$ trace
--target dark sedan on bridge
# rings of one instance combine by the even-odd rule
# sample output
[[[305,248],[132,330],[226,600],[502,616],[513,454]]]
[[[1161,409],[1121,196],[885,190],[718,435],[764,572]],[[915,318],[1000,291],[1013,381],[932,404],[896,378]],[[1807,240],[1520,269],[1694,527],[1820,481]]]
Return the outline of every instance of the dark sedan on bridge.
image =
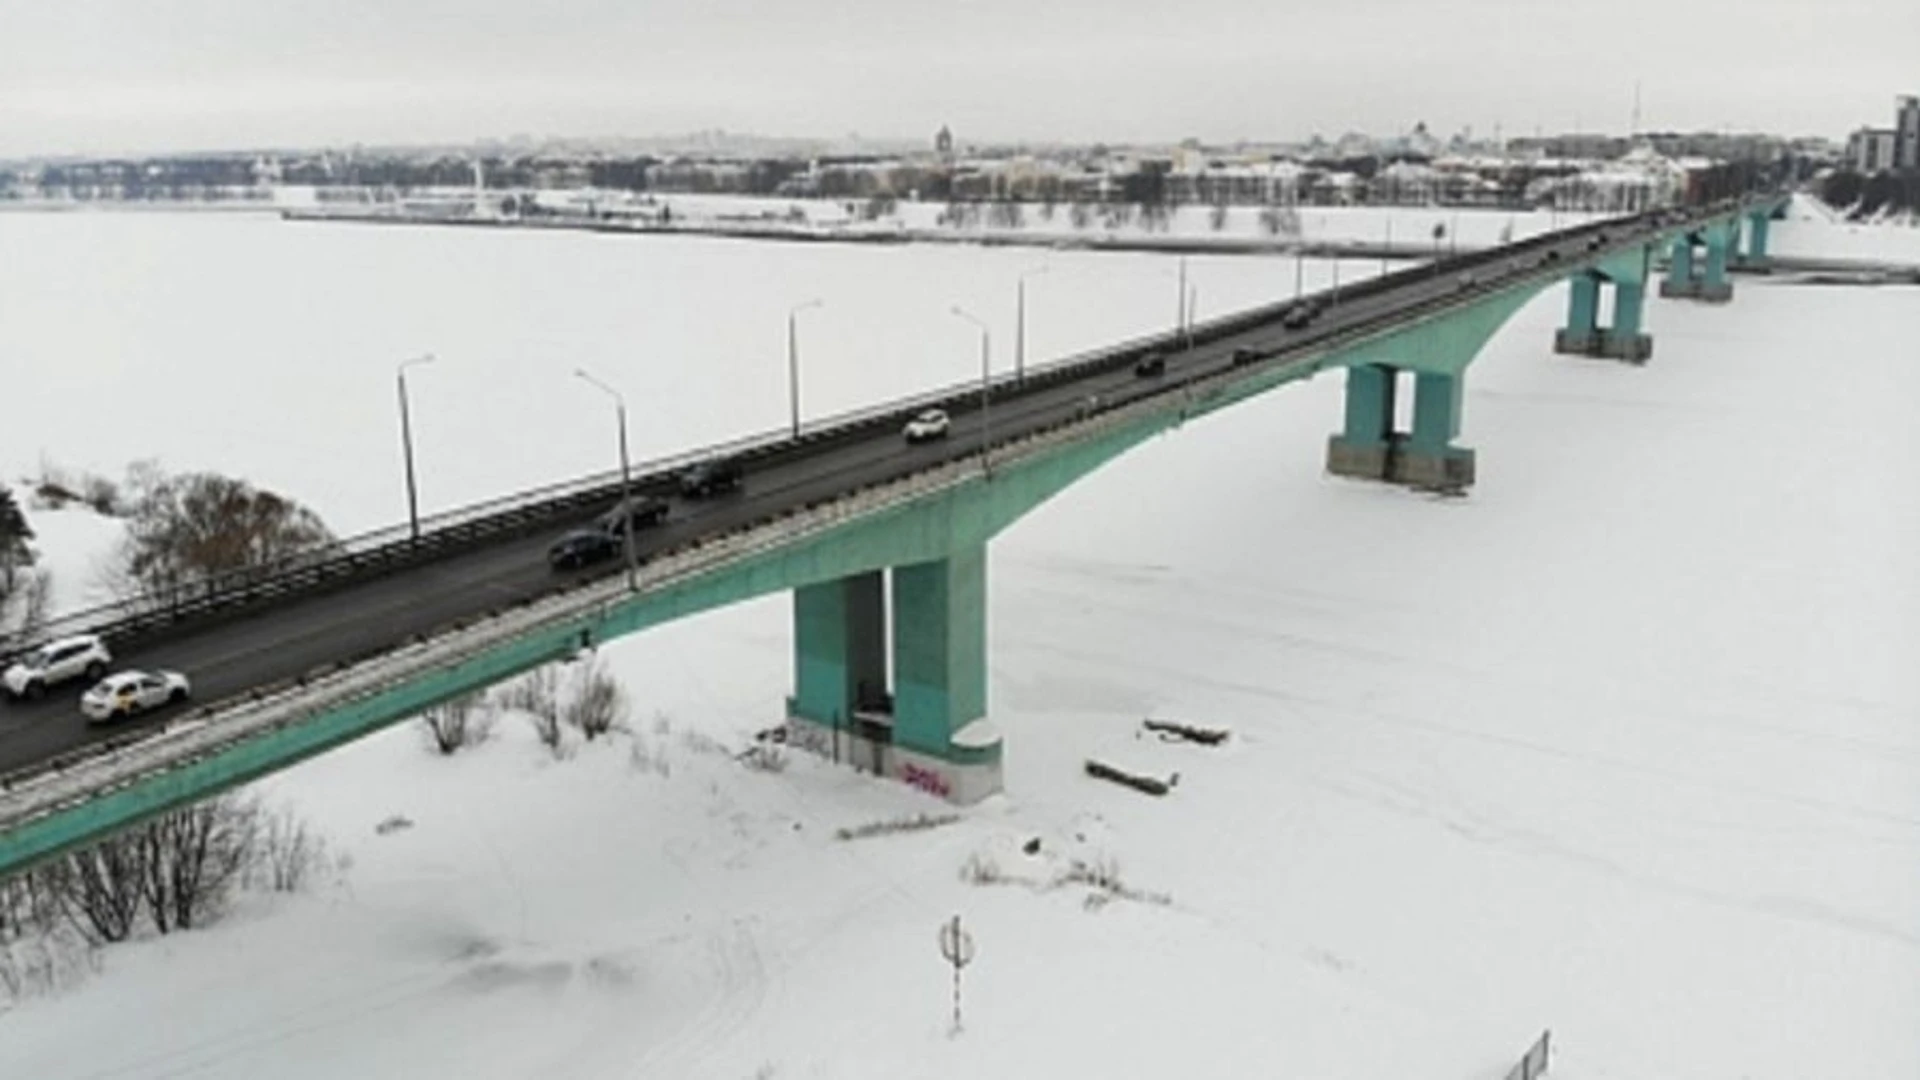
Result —
[[[556,570],[575,569],[606,560],[619,554],[622,542],[619,537],[603,529],[594,528],[574,530],[562,536],[550,546],[547,557],[550,564]]]
[[[688,498],[702,499],[739,489],[743,479],[743,467],[737,459],[721,458],[699,463],[684,471],[679,477],[678,486],[681,495]]]

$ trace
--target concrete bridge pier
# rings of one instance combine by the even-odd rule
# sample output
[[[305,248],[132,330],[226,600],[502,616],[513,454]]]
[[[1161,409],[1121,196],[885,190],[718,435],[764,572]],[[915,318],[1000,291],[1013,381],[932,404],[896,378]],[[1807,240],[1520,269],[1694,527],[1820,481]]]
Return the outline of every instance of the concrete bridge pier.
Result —
[[[887,681],[886,593],[878,570],[794,590],[795,692],[788,700],[788,742],[959,803],[975,802],[1002,789],[1002,744],[998,734],[986,719],[986,549],[984,544],[968,546],[941,559],[892,568],[892,682]]]
[[[1618,359],[1643,365],[1653,354],[1652,336],[1642,332],[1645,303],[1645,276],[1609,278],[1596,271],[1585,271],[1570,278],[1570,299],[1567,326],[1555,333],[1555,353]],[[1598,325],[1599,294],[1602,282],[1610,283],[1615,291],[1612,326],[1603,328]]]
[[[1383,364],[1357,364],[1347,369],[1344,430],[1329,439],[1327,469],[1335,475],[1403,484],[1424,489],[1460,490],[1474,483],[1475,459],[1473,450],[1452,445],[1459,432],[1464,375],[1422,371],[1414,372],[1413,431],[1397,432],[1394,427],[1401,368]]]
[[[1660,295],[1664,298],[1689,298],[1718,303],[1732,300],[1732,285],[1727,279],[1727,268],[1736,241],[1738,226],[1737,222],[1714,222],[1696,233],[1685,234],[1675,240],[1667,277],[1661,282]],[[1695,259],[1695,243],[1705,246],[1704,259]]]
[[[1771,215],[1771,210],[1763,211],[1750,211],[1745,216],[1745,234],[1743,247],[1736,252],[1736,265],[1749,270],[1764,270],[1769,263],[1768,252]]]

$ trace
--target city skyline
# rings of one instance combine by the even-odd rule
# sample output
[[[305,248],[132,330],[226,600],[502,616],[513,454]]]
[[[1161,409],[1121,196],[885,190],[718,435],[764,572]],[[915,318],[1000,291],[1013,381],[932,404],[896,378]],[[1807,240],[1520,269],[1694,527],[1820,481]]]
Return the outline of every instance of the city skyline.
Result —
[[[946,123],[967,143],[1288,141],[1360,131],[1388,135],[1424,121],[1434,133],[1622,132],[1640,130],[1734,130],[1841,138],[1910,83],[1901,44],[1920,36],[1920,7],[1883,0],[1696,4],[1679,11],[1647,0],[1621,0],[1606,19],[1501,0],[1465,0],[1441,10],[1397,0],[1357,0],[1334,10],[1282,11],[1232,0],[1203,0],[1174,15],[1158,8],[1099,6],[1076,0],[1037,9],[998,0],[949,7],[836,0],[797,10],[734,2],[656,5],[643,12],[603,0],[569,0],[532,14],[491,0],[392,7],[356,0],[322,9],[279,10],[199,0],[156,6],[103,0],[19,9],[0,43],[0,157],[189,152],[301,146],[465,144],[529,133],[538,138],[619,138],[717,130],[799,139],[917,141]]]

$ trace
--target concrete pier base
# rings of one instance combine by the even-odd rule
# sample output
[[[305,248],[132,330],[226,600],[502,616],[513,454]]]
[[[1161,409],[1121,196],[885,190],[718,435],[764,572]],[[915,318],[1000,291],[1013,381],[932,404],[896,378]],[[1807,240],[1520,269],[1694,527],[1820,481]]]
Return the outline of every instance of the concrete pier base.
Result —
[[[1450,447],[1427,449],[1414,445],[1407,435],[1397,433],[1384,440],[1364,442],[1337,435],[1328,438],[1327,471],[1335,476],[1399,484],[1416,488],[1458,490],[1471,486],[1475,480],[1475,454],[1471,448]]]
[[[1579,332],[1563,329],[1556,332],[1554,350],[1558,354],[1616,359],[1637,364],[1644,364],[1653,355],[1653,339],[1649,334],[1618,335],[1605,331]]]
[[[1409,444],[1400,448],[1391,460],[1387,480],[1414,488],[1460,492],[1473,485],[1475,478],[1475,455],[1472,449],[1455,447],[1427,450]]]
[[[1383,481],[1388,479],[1389,445],[1383,440],[1358,440],[1337,434],[1329,437],[1326,469],[1333,475],[1356,479]]]
[[[973,804],[1004,790],[1002,743],[998,735],[982,720],[957,732],[951,748],[952,760],[895,744],[891,738],[891,725],[880,720],[857,717],[852,727],[838,727],[790,714],[784,727],[787,745],[899,782],[958,805]]]
[[[1730,301],[1733,295],[1733,288],[1731,282],[1677,281],[1668,279],[1660,283],[1660,295],[1664,298],[1694,299],[1712,303],[1724,303]]]

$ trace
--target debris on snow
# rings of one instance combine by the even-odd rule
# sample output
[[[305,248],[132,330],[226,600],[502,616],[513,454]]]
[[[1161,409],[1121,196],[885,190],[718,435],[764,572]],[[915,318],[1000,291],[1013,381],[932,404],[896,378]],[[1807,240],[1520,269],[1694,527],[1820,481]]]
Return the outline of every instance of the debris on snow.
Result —
[[[1133,774],[1096,760],[1088,759],[1084,767],[1088,775],[1121,784],[1151,795],[1162,796],[1168,794],[1178,781],[1178,773],[1174,773],[1169,779],[1163,780],[1153,777]]]
[[[1201,727],[1174,721],[1149,718],[1142,721],[1146,730],[1157,733],[1163,742],[1186,741],[1214,747],[1225,741],[1231,733],[1226,729]]]

